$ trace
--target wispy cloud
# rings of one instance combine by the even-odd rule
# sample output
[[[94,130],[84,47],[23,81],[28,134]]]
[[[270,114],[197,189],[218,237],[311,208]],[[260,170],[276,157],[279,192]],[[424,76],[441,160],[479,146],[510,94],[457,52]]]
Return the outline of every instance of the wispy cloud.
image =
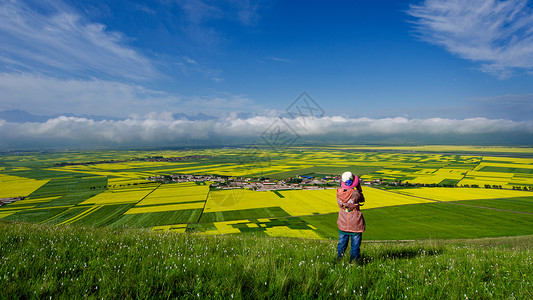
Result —
[[[260,18],[259,10],[262,4],[260,1],[240,0],[225,0],[221,1],[201,0],[177,0],[173,1],[166,1],[167,4],[176,4],[182,16],[181,18],[176,18],[176,24],[188,38],[206,49],[218,50],[220,46],[228,43],[230,38],[221,27],[226,26],[223,24],[235,24],[247,27],[254,26]]]
[[[166,60],[173,61],[172,66],[178,67],[185,76],[190,76],[198,74],[203,77],[207,79],[211,80],[215,82],[220,82],[224,80],[222,74],[223,73],[221,70],[213,68],[207,64],[199,62],[193,58],[186,56],[181,57],[173,58],[170,57]]]
[[[415,18],[416,29],[424,40],[443,47],[450,52],[462,58],[481,63],[480,70],[493,74],[502,79],[512,76],[513,71],[517,69],[523,69],[530,72],[533,68],[533,13],[527,4],[527,0],[509,0],[505,1],[495,0],[427,0],[418,5],[411,5],[408,13]]]
[[[105,26],[85,19],[69,7],[58,1],[46,1],[47,9],[37,9],[33,6],[26,5],[23,1],[1,1],[0,6],[0,61],[9,66],[27,71],[56,74],[58,71],[79,77],[100,76],[116,77],[139,80],[149,78],[157,74],[151,60],[128,45],[127,40],[121,33],[108,31]]]
[[[255,24],[259,18],[259,12],[258,14],[259,5],[260,1],[244,0],[232,0],[230,1],[236,9],[236,17],[241,23],[245,25],[250,26]]]
[[[265,133],[278,118],[273,117],[259,116],[244,119],[228,117],[224,119],[203,121],[173,120],[169,114],[161,114],[149,114],[142,118],[132,118],[121,121],[95,121],[83,118],[63,117],[52,119],[45,123],[11,123],[0,120],[0,148],[10,148],[20,145],[31,145],[37,148],[40,144],[52,142],[56,145],[101,146],[133,145],[146,146],[191,143],[201,144],[226,143],[238,143],[244,141],[260,140],[260,136]],[[454,141],[463,137],[470,137],[478,135],[505,138],[518,135],[526,138],[520,142],[524,144],[530,143],[533,135],[533,121],[518,122],[480,118],[465,119],[461,120],[436,118],[430,119],[387,118],[382,119],[331,117],[308,119],[304,129],[300,119],[284,119],[284,123],[304,140],[315,139],[347,143],[359,141],[364,137],[373,136],[379,140],[394,138],[401,139],[412,135],[430,137],[441,142]]]
[[[283,58],[272,56],[268,56],[270,57],[266,57],[265,59],[273,61],[282,62],[288,63],[292,61],[291,60]]]
[[[187,20],[189,23],[198,24],[206,23],[214,19],[223,19],[223,18],[236,21],[246,26],[252,26],[259,19],[259,15],[258,11],[260,2],[256,1],[244,0],[209,1],[202,0],[177,0],[177,2],[186,13]]]

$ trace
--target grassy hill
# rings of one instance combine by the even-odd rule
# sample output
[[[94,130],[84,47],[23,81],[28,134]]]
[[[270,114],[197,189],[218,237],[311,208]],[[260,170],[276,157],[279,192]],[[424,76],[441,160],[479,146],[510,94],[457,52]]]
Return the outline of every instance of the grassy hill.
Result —
[[[336,241],[287,238],[270,238],[251,235],[226,235],[210,236],[164,232],[152,232],[141,229],[122,229],[41,225],[0,221],[0,299],[35,298],[181,298],[212,298],[216,299],[247,298],[316,298],[349,297],[371,299],[427,298],[476,299],[498,298],[519,299],[532,298],[533,268],[532,250],[533,236],[463,240],[440,240],[411,242],[363,243],[362,258],[358,264],[348,264],[346,258],[338,263],[335,258]]]

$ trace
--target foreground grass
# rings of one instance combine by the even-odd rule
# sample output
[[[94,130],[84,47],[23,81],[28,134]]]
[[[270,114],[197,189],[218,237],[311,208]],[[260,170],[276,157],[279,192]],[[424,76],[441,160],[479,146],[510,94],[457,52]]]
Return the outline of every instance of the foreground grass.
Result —
[[[532,298],[533,264],[531,253],[533,246],[533,236],[509,238],[471,240],[375,243],[363,243],[360,264],[348,264],[346,258],[339,262],[335,260],[336,242],[285,238],[270,238],[250,236],[204,236],[188,234],[155,233],[142,230],[53,226],[0,222],[0,299],[39,298],[218,298],[319,298],[342,297],[394,299],[403,298],[449,298],[454,299],[477,298]]]

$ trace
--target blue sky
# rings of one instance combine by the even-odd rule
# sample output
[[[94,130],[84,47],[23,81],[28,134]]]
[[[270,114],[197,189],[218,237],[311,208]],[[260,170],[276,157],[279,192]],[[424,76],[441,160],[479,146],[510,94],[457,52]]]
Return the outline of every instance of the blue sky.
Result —
[[[71,118],[57,119],[45,128],[40,124],[17,125],[0,121],[0,132],[5,140],[14,139],[5,132],[16,132],[18,138],[32,138],[44,132],[56,141],[79,132],[64,131],[75,123],[114,134],[94,135],[94,141],[120,142],[140,139],[150,143],[159,140],[129,133],[141,127],[165,129],[168,143],[199,136],[184,136],[186,128],[201,128],[207,132],[205,139],[227,135],[259,136],[279,116],[287,116],[287,108],[305,91],[325,113],[295,129],[299,136],[328,134],[346,126],[359,126],[371,134],[417,133],[427,135],[464,134],[522,134],[531,145],[533,101],[533,3],[523,0],[340,1],[326,4],[322,1],[246,1],[242,0],[200,1],[185,0],[117,1],[31,1],[0,0],[0,111],[18,109],[41,115],[53,115],[69,113],[119,117],[128,121],[100,123],[93,120]],[[173,113],[214,115],[224,121],[182,123],[172,118]],[[312,127],[329,129],[323,132]]]

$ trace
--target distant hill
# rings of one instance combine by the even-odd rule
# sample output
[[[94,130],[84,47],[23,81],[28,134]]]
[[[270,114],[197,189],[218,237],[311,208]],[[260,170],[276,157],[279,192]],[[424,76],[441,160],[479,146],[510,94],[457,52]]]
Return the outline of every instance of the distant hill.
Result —
[[[43,116],[34,115],[22,110],[8,110],[6,111],[0,111],[0,119],[10,122],[22,123],[29,122],[44,122],[50,118]]]
[[[215,120],[219,118],[212,116],[201,113],[198,113],[193,115],[189,115],[182,113],[175,113],[171,116],[176,120],[181,120],[198,121]]]
[[[5,111],[0,111],[0,119],[10,122],[19,123],[33,122],[42,123],[48,121],[46,120],[57,118],[61,116],[73,117],[91,119],[96,121],[109,120],[121,120],[121,118],[111,117],[106,116],[86,115],[87,114],[78,115],[70,113],[49,115],[35,115],[30,113],[23,110],[7,110]]]

